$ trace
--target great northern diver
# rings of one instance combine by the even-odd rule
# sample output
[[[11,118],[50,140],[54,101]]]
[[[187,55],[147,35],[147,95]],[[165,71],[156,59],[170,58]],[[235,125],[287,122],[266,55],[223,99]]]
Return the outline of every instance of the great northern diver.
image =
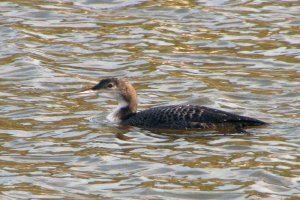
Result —
[[[220,127],[232,126],[239,129],[251,126],[257,126],[267,124],[264,122],[253,118],[242,116],[219,110],[203,106],[193,105],[181,105],[161,106],[148,109],[143,111],[137,112],[137,96],[136,91],[132,85],[127,81],[123,79],[111,78],[101,80],[97,85],[87,90],[93,91],[102,96],[115,99],[117,100],[119,105],[112,113],[107,116],[107,119],[113,122],[116,122],[122,125],[126,125],[147,128],[179,129],[190,129],[194,128],[205,129],[214,129]]]

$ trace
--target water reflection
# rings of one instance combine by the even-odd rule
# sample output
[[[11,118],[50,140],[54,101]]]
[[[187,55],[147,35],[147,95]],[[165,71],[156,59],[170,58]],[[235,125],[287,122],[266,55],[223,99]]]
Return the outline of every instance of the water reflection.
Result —
[[[81,0],[75,1],[27,1],[11,0],[0,3],[0,44],[0,134],[0,173],[0,198],[6,199],[39,198],[104,199],[262,199],[296,198],[299,193],[299,91],[299,30],[299,1],[232,1],[228,0],[200,1],[112,1],[103,2]],[[74,97],[74,92],[108,76],[127,77],[139,91],[139,110],[154,106],[187,103],[199,104],[260,118],[273,124],[265,128],[251,129],[249,135],[201,135],[197,133],[188,136],[160,131],[152,131],[135,128],[125,129],[106,122],[105,116],[113,106],[114,102],[92,96],[86,97]]]

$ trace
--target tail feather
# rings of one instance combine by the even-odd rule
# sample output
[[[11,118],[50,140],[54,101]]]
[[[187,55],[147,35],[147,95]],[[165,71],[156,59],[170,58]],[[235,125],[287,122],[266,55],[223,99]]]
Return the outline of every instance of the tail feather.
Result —
[[[256,119],[248,117],[241,116],[236,119],[238,120],[233,120],[229,122],[236,123],[238,123],[244,126],[258,126],[267,125],[267,123],[263,121]]]

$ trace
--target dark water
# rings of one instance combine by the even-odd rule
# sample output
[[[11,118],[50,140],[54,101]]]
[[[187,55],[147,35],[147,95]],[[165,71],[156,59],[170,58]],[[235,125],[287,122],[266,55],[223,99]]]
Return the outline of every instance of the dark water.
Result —
[[[245,0],[181,1],[98,1],[94,0],[60,1],[33,0],[29,1],[12,0],[0,2],[0,183],[0,199],[221,199],[300,199],[300,57],[300,2],[296,0],[274,1]],[[168,135],[163,132],[153,132],[136,128],[126,129],[107,123],[105,117],[115,103],[109,100],[92,96],[84,97],[75,95],[77,90],[91,85],[99,79],[112,76],[126,78],[133,82],[139,93],[140,110],[154,106],[187,103],[204,105],[254,117],[270,122],[271,126],[249,130],[250,135],[214,136],[202,137],[196,132],[192,136]]]

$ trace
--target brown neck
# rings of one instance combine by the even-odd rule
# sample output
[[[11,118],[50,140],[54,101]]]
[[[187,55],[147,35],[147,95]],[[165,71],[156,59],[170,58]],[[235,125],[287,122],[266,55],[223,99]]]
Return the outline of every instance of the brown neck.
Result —
[[[136,95],[132,96],[131,96],[127,99],[125,100],[129,103],[128,104],[127,106],[131,113],[136,113],[137,111],[137,99]]]
[[[137,111],[137,95],[135,90],[132,85],[128,82],[123,80],[121,89],[122,91],[121,98],[119,101],[119,108],[117,112],[117,116],[120,120],[124,120],[135,114]]]

